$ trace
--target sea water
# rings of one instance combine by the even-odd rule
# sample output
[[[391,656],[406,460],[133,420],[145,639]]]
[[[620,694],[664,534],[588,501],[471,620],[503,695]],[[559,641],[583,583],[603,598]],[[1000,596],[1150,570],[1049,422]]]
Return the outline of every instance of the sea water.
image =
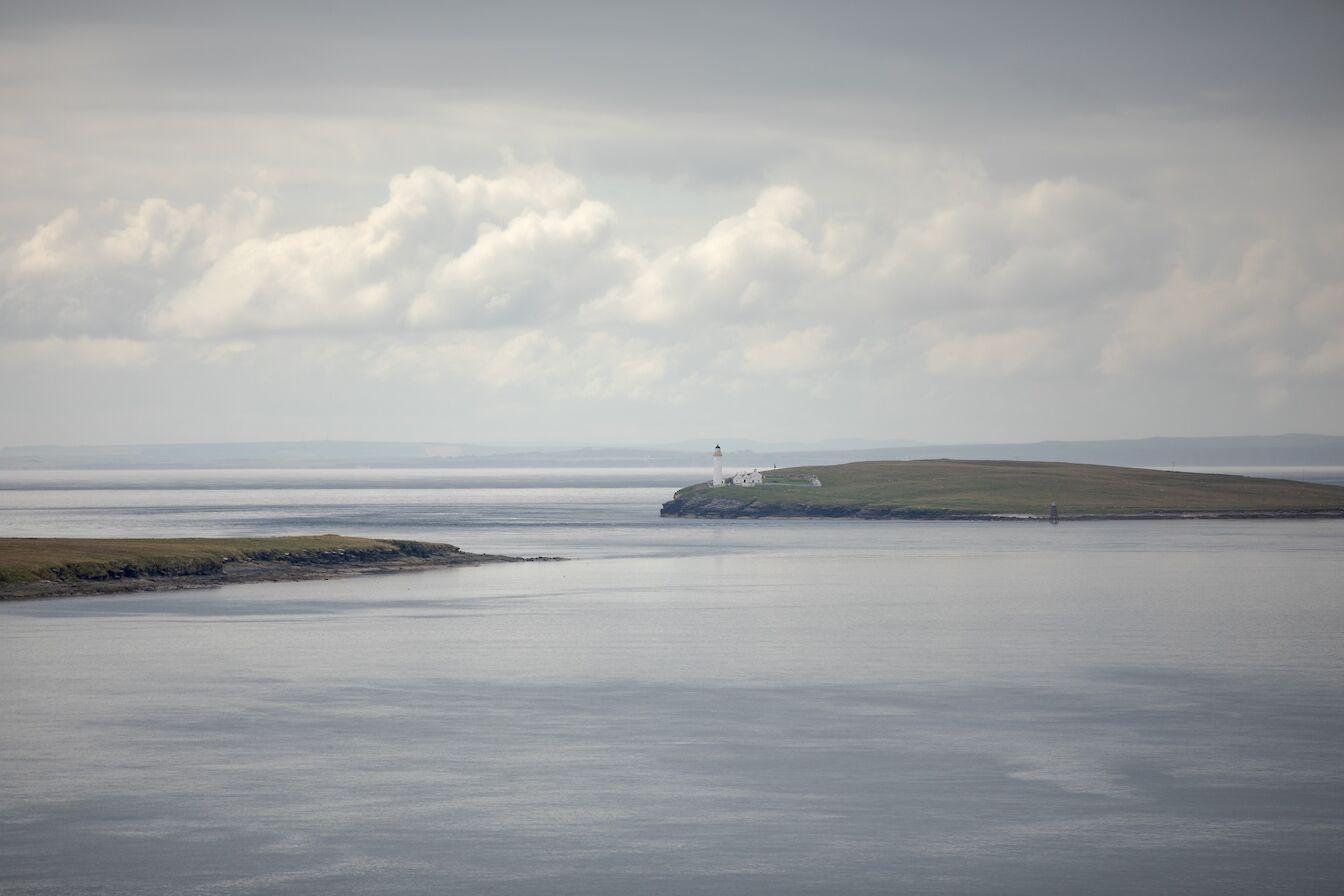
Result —
[[[1338,893],[1344,877],[1344,522],[1220,521],[1037,523],[662,520],[656,510],[676,486],[702,477],[699,470],[359,471],[8,473],[0,475],[0,535],[155,536],[333,532],[450,541],[469,550],[572,557],[567,561],[0,605],[0,893],[539,893]]]

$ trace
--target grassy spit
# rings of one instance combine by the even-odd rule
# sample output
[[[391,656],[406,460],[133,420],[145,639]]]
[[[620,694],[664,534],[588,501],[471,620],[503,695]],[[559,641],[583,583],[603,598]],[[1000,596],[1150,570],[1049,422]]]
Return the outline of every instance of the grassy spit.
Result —
[[[462,564],[514,558],[465,553],[453,545],[329,535],[246,538],[129,539],[0,538],[0,597],[150,588],[176,584],[181,587],[275,578],[307,578],[358,572]]]

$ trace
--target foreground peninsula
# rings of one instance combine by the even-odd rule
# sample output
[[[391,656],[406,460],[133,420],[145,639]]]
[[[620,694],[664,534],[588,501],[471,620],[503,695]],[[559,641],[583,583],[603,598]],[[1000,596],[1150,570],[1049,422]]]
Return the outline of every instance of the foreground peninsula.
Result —
[[[0,538],[0,600],[208,587],[235,583],[308,579],[523,560],[527,558],[467,553],[452,545],[410,541],[329,535],[246,538],[124,539]]]
[[[1268,518],[1344,517],[1344,487],[1266,478],[1064,463],[942,459],[930,460],[858,462],[831,466],[798,467],[765,471],[762,485],[713,487],[707,482],[680,489],[662,508],[661,516],[715,518],[807,517],[832,518],[969,520],[1049,518],[1051,502],[1057,502],[1059,519]]]

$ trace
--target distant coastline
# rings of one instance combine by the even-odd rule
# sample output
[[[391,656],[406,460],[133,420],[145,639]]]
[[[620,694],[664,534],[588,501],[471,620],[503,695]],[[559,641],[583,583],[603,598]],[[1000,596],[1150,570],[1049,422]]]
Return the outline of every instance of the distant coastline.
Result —
[[[42,445],[0,447],[0,471],[43,470],[103,470],[414,469],[674,467],[703,465],[704,450],[718,439],[699,442],[617,446],[588,445],[510,445],[328,441],[74,446]],[[1164,469],[1202,467],[1344,468],[1344,435],[1298,434],[1267,436],[1168,437],[1120,440],[1019,443],[917,445],[906,442],[864,444],[856,440],[831,440],[809,443],[767,443],[722,438],[736,465],[761,468],[938,458],[1061,462]]]
[[[210,588],[230,584],[321,579],[495,563],[561,559],[552,557],[527,558],[465,552],[452,545],[412,541],[324,535],[256,538],[121,539],[0,538],[0,600],[99,595],[130,592]]]
[[[803,518],[834,519],[1005,521],[1050,519],[1052,502],[1057,506],[1057,520],[1290,519],[1344,519],[1344,487],[1257,477],[1048,462],[939,460],[879,461],[766,471],[764,485],[714,487],[705,482],[681,489],[660,509],[661,516],[722,519]],[[810,489],[798,483],[815,475],[822,486]]]

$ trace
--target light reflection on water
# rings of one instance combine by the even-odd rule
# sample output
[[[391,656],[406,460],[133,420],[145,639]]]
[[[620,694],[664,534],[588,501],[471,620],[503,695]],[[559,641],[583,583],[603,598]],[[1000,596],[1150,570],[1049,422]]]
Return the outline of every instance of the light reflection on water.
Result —
[[[328,530],[448,540],[472,549],[575,556],[573,563],[495,566],[408,575],[0,605],[0,892],[219,893],[817,893],[1332,892],[1344,876],[1344,748],[1344,524],[1337,522],[938,523],[660,520],[655,511],[671,487],[619,480],[456,484],[449,487],[286,487],[252,481],[197,490],[180,471],[172,489],[0,489],[2,534],[211,534]]]

